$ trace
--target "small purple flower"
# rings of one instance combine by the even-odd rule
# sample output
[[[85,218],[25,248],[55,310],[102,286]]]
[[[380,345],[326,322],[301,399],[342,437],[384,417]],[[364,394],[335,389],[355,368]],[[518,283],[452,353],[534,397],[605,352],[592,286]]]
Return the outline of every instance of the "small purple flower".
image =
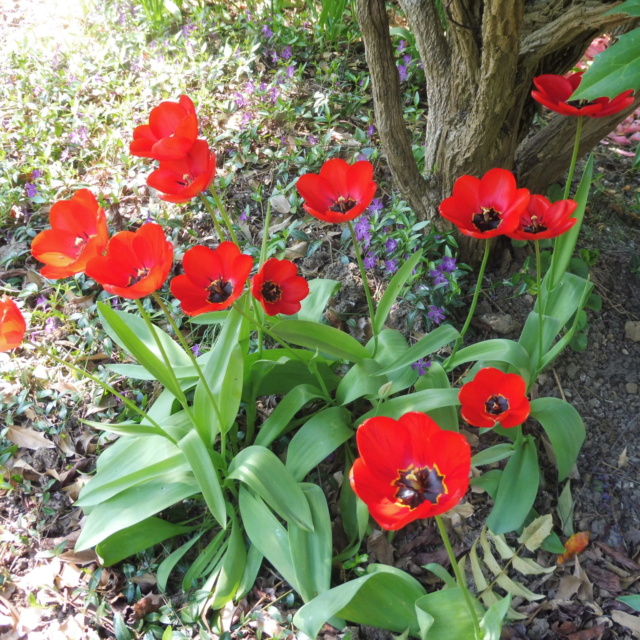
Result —
[[[371,252],[368,252],[365,257],[363,261],[363,266],[364,264],[365,269],[370,270],[374,268],[376,263],[376,257],[375,253]]]
[[[198,357],[203,354],[200,348],[200,344],[194,344],[191,348],[192,351],[196,357]]]
[[[276,103],[280,94],[279,90],[276,86],[269,88],[268,95],[272,103]]]
[[[444,309],[433,305],[429,305],[429,310],[427,314],[427,317],[432,320],[435,324],[439,325],[445,318]]]
[[[42,306],[44,310],[49,309],[48,298],[45,294],[41,294],[36,300],[36,306]]]
[[[50,315],[45,322],[44,331],[47,334],[51,334],[55,329],[57,325],[57,322],[55,317],[51,316]]]
[[[264,24],[261,30],[263,34],[266,38],[270,38],[273,36],[273,32],[268,25]]]
[[[41,170],[37,169],[36,169],[31,172],[31,175],[34,180],[35,179],[42,177],[43,174]]]
[[[295,74],[295,66],[293,65],[289,65],[286,69],[286,74],[289,79],[293,78]]]
[[[292,56],[292,48],[290,45],[286,45],[282,51],[281,50],[280,57],[284,60],[289,60]]]
[[[242,116],[241,120],[241,124],[242,126],[246,126],[248,124],[253,120],[254,116],[252,112],[250,111],[246,111]]]
[[[371,236],[370,223],[369,219],[365,216],[361,216],[355,226],[354,230],[357,241],[361,243],[364,248],[368,248],[371,242]]]
[[[247,101],[244,95],[238,92],[237,91],[234,95],[234,100],[238,108],[241,108],[247,105]]]
[[[368,210],[372,213],[374,213],[382,210],[384,207],[380,198],[374,198],[368,208]]]
[[[318,138],[312,135],[309,135],[308,138],[308,143],[312,146],[313,146],[317,145],[319,141]]]
[[[256,88],[254,82],[252,81],[248,81],[245,85],[244,91],[245,90],[246,95],[251,95],[255,92]]]
[[[38,191],[35,185],[31,183],[27,183],[26,182],[25,187],[26,194],[28,198],[33,198],[37,196],[38,195]]]
[[[365,154],[361,153],[359,153],[356,157],[356,161],[363,161],[367,160],[367,156]]]
[[[405,41],[404,40],[400,40],[397,47],[397,51],[400,53],[406,49],[407,45]]]
[[[277,62],[279,58],[277,53],[274,49],[273,51],[271,51],[269,55],[270,55],[272,62],[275,63]]]
[[[411,55],[407,54],[403,56],[403,61],[407,67],[412,61],[412,59]]]
[[[118,310],[120,309],[120,303],[118,298],[117,297],[113,297],[111,300],[111,305],[113,309]]]
[[[242,222],[247,222],[249,219],[249,211],[248,206],[239,217],[239,221]]]
[[[456,267],[456,259],[448,256],[444,256],[440,265],[443,271],[450,272],[455,271]]]
[[[400,81],[403,82],[407,80],[408,79],[408,75],[406,67],[402,65],[398,64],[397,67],[400,78]]]
[[[398,267],[397,265],[397,261],[394,259],[390,260],[386,260],[384,261],[385,267],[388,273],[393,274],[397,271]]]
[[[263,92],[266,91],[266,90],[268,86],[266,82],[261,82],[259,85],[259,90]]]
[[[441,273],[437,271],[433,270],[432,269],[429,273],[430,276],[434,278],[434,286],[436,286],[444,284],[448,285],[448,281],[446,277]]]
[[[73,130],[70,135],[70,141],[72,144],[76,144],[83,147],[85,146],[89,138],[88,133],[86,127],[83,125]]]
[[[411,368],[418,372],[419,376],[427,374],[427,370],[431,365],[431,361],[421,358],[421,359],[412,364],[411,363]]]
[[[391,252],[395,251],[398,245],[398,241],[397,240],[393,238],[389,238],[384,245],[386,250],[391,253]]]
[[[375,126],[371,124],[371,125],[368,126],[366,130],[366,134],[369,138],[370,137],[375,133]]]

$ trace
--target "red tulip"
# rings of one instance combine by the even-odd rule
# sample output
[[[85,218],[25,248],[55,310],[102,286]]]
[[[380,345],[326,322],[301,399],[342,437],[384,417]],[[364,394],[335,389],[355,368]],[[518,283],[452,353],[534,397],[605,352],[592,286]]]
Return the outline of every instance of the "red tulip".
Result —
[[[26,331],[26,323],[22,314],[16,304],[10,297],[5,295],[0,300],[0,352],[8,351],[19,346],[23,339]]]
[[[592,100],[568,100],[581,83],[583,72],[578,72],[566,76],[551,74],[544,74],[534,78],[533,82],[537,90],[532,91],[531,95],[536,101],[559,114],[571,116],[586,116],[594,118],[603,117],[617,113],[632,104],[634,100],[633,90],[628,90],[611,99],[603,97]]]
[[[41,271],[42,276],[52,279],[64,278],[84,271],[89,260],[103,253],[108,241],[108,232],[105,212],[99,205],[94,195],[88,189],[79,189],[70,200],[62,200],[53,204],[50,211],[50,220],[51,228],[40,233],[33,239],[31,246],[32,255],[38,260],[46,264]]]
[[[205,312],[221,310],[229,307],[240,296],[253,265],[253,259],[248,255],[242,254],[234,243],[226,241],[221,243],[215,251],[203,246],[196,246],[190,249],[184,254],[183,263],[184,274],[173,278],[170,285],[171,293],[179,299],[183,310],[187,315],[194,316]]]
[[[471,456],[470,447],[464,436],[456,432],[443,430],[427,415],[416,412],[404,414],[398,421],[385,417],[369,418],[357,429],[356,438],[360,457],[355,461],[350,474],[350,481],[355,494],[365,502],[372,516],[384,529],[396,530],[415,520],[438,515],[447,511],[459,503],[468,488]]]
[[[516,230],[508,234],[511,238],[518,240],[539,240],[557,237],[570,229],[577,222],[576,218],[571,217],[577,205],[574,200],[563,200],[552,203],[542,195],[532,195],[526,211],[521,215],[519,225]]]
[[[272,316],[279,314],[291,315],[297,313],[301,307],[300,301],[309,294],[309,286],[305,278],[297,275],[297,266],[289,260],[280,260],[272,258],[265,262],[259,271],[253,278],[251,284],[252,295],[259,301],[267,315]]]
[[[507,374],[495,368],[488,367],[480,370],[472,381],[463,385],[458,395],[461,405],[461,412],[463,419],[471,425],[483,428],[491,428],[497,424],[505,428],[510,428],[522,424],[530,414],[530,403],[526,396],[526,385],[523,379],[517,374]]]
[[[187,155],[181,159],[161,161],[159,168],[151,173],[147,179],[147,185],[161,192],[160,199],[175,203],[185,203],[195,197],[208,188],[215,176],[216,166],[216,158],[215,153],[210,151],[208,143],[202,139],[197,139]]]
[[[299,193],[305,201],[304,208],[312,216],[326,222],[333,223],[342,223],[355,219],[369,206],[378,187],[373,180],[373,165],[367,161],[360,161],[351,166],[342,159],[331,159],[324,163],[319,174],[306,174],[300,177],[296,184]]]
[[[517,226],[521,215],[526,209],[530,194],[527,189],[517,189],[515,178],[511,172],[500,168],[490,169],[481,179],[466,174],[458,178],[454,184],[452,196],[444,200],[440,205],[439,211],[442,216],[456,225],[464,235],[482,239],[511,233]]]
[[[86,274],[102,285],[107,292],[129,299],[139,299],[161,288],[171,269],[173,258],[173,246],[166,238],[161,226],[154,223],[146,223],[135,232],[125,231],[119,232],[110,239],[105,256],[99,256],[92,259],[86,267]]]
[[[186,95],[181,95],[178,102],[166,101],[161,103],[151,111],[148,125],[142,125],[135,128],[133,134],[133,140],[130,144],[130,153],[135,156],[151,158],[159,161],[176,160],[183,158],[187,155],[196,140],[198,132],[198,124],[194,104]]]

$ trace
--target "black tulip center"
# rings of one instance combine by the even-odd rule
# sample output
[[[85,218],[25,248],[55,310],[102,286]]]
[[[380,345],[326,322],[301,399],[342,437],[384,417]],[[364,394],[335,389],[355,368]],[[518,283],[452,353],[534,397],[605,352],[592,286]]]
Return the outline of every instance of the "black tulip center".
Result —
[[[397,471],[399,475],[394,484],[398,489],[395,495],[396,499],[402,504],[412,509],[416,508],[426,501],[436,504],[440,496],[446,493],[446,489],[443,482],[444,476],[440,474],[435,464],[434,467],[412,468]]]
[[[508,399],[501,395],[491,395],[485,402],[485,408],[486,412],[492,415],[497,416],[502,414],[509,409],[509,404]]]
[[[268,281],[262,285],[261,290],[262,295],[265,300],[270,303],[275,303],[280,299],[282,295],[282,289],[278,284]]]
[[[231,282],[225,281],[221,279],[212,282],[206,289],[210,292],[206,300],[210,303],[221,303],[226,301],[231,295],[233,291],[233,286]]]
[[[484,208],[483,206],[481,213],[474,213],[472,219],[473,225],[481,232],[486,232],[494,230],[498,228],[502,221],[502,213],[492,208]]]
[[[357,201],[350,197],[339,196],[339,197],[333,204],[329,209],[330,211],[345,214],[357,205]]]

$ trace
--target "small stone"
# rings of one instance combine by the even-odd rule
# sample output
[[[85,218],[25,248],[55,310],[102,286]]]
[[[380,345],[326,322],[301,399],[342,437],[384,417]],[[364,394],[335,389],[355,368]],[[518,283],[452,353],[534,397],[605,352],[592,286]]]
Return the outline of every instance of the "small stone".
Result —
[[[634,382],[630,382],[625,385],[625,388],[627,392],[627,393],[635,395],[638,393],[638,384]]]
[[[627,321],[625,324],[625,337],[630,340],[634,342],[640,342],[640,321]]]
[[[597,398],[591,398],[588,403],[591,407],[596,408],[600,407],[601,403],[599,399]]]
[[[491,313],[487,313],[480,316],[479,319],[483,324],[487,325],[489,329],[499,334],[503,335],[518,331],[519,327],[519,323],[509,314]]]
[[[567,374],[571,379],[575,379],[577,374],[577,367],[575,363],[571,362],[567,367]]]
[[[629,351],[626,349],[622,349],[622,354],[626,356],[629,355]]]

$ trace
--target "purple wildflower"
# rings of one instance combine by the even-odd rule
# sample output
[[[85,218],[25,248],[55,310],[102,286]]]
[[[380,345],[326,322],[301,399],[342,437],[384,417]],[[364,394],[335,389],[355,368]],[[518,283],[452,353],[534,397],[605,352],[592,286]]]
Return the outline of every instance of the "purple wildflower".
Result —
[[[273,32],[268,25],[264,24],[261,30],[263,34],[266,38],[270,38],[273,36]]]
[[[250,111],[246,111],[242,116],[241,121],[241,125],[244,126],[248,124],[252,121],[254,116],[252,112]]]
[[[384,207],[380,198],[374,198],[368,208],[369,211],[373,213],[380,211],[381,211]]]
[[[412,59],[411,55],[407,54],[403,56],[403,61],[407,67],[412,61]]]
[[[292,48],[290,45],[286,45],[282,51],[281,50],[280,57],[284,60],[289,60],[292,56]]]
[[[295,73],[295,66],[293,65],[289,65],[286,69],[286,74],[289,79],[293,78]]]
[[[238,92],[237,91],[234,95],[234,99],[237,107],[241,108],[247,105],[247,101],[244,95]]]
[[[44,331],[47,334],[51,334],[55,329],[57,325],[57,322],[55,317],[51,316],[50,315],[45,322]]]
[[[34,180],[35,179],[42,177],[43,174],[41,170],[37,169],[36,169],[31,172],[31,175]]]
[[[313,146],[317,145],[319,141],[318,138],[312,135],[309,135],[308,138],[308,143],[312,146]]]
[[[364,248],[368,248],[371,242],[371,231],[369,218],[365,216],[361,216],[356,224],[354,229],[356,238],[357,241],[361,243]]]
[[[407,45],[405,41],[404,40],[400,40],[397,47],[397,50],[399,53],[405,50]]]
[[[198,357],[203,354],[200,348],[200,344],[194,344],[191,348],[192,351],[196,357]]]
[[[83,125],[78,128],[73,130],[70,135],[70,143],[78,145],[84,147],[89,139],[88,134],[86,127]]]
[[[363,261],[363,266],[364,264],[365,269],[370,270],[374,268],[376,263],[376,257],[375,253],[371,252],[368,252],[365,257]]]
[[[49,305],[48,302],[48,298],[45,294],[41,294],[36,300],[36,306],[42,306],[44,310],[48,309]]]
[[[397,264],[397,260],[393,259],[391,260],[386,260],[384,261],[385,267],[388,273],[393,274],[397,271],[398,267]]]
[[[391,253],[392,252],[396,249],[398,245],[398,241],[397,240],[393,238],[389,238],[384,245],[386,250]]]
[[[447,279],[440,270],[436,269],[429,271],[429,276],[434,278],[434,286],[437,286],[441,284],[449,284]]]
[[[277,62],[279,58],[277,52],[274,50],[269,53],[269,54],[273,63],[275,63]]]
[[[37,196],[38,195],[38,191],[35,185],[31,183],[26,183],[25,188],[26,194],[28,198],[33,198]]]
[[[419,375],[424,375],[427,373],[427,369],[431,366],[431,361],[422,358],[412,364],[411,363],[411,368],[418,372]]]
[[[455,271],[456,267],[456,259],[448,256],[444,256],[441,263],[442,270],[447,272],[451,272]]]
[[[408,78],[407,68],[405,66],[398,64],[397,67],[400,78],[400,81],[403,82],[407,80]]]
[[[434,322],[434,323],[439,325],[445,318],[444,309],[433,305],[429,305],[429,310],[426,316]]]
[[[276,103],[280,94],[279,90],[276,86],[269,88],[268,95],[272,103]]]
[[[263,92],[266,91],[266,90],[268,86],[266,82],[261,82],[259,85],[259,90]]]
[[[366,130],[366,134],[369,138],[370,137],[375,133],[375,126],[371,124],[371,125],[368,126]]]
[[[246,207],[242,214],[239,217],[239,222],[247,222],[249,219],[249,211],[248,207]]]
[[[245,90],[246,95],[251,95],[255,92],[256,88],[254,82],[252,81],[248,81],[245,85],[244,91]]]

